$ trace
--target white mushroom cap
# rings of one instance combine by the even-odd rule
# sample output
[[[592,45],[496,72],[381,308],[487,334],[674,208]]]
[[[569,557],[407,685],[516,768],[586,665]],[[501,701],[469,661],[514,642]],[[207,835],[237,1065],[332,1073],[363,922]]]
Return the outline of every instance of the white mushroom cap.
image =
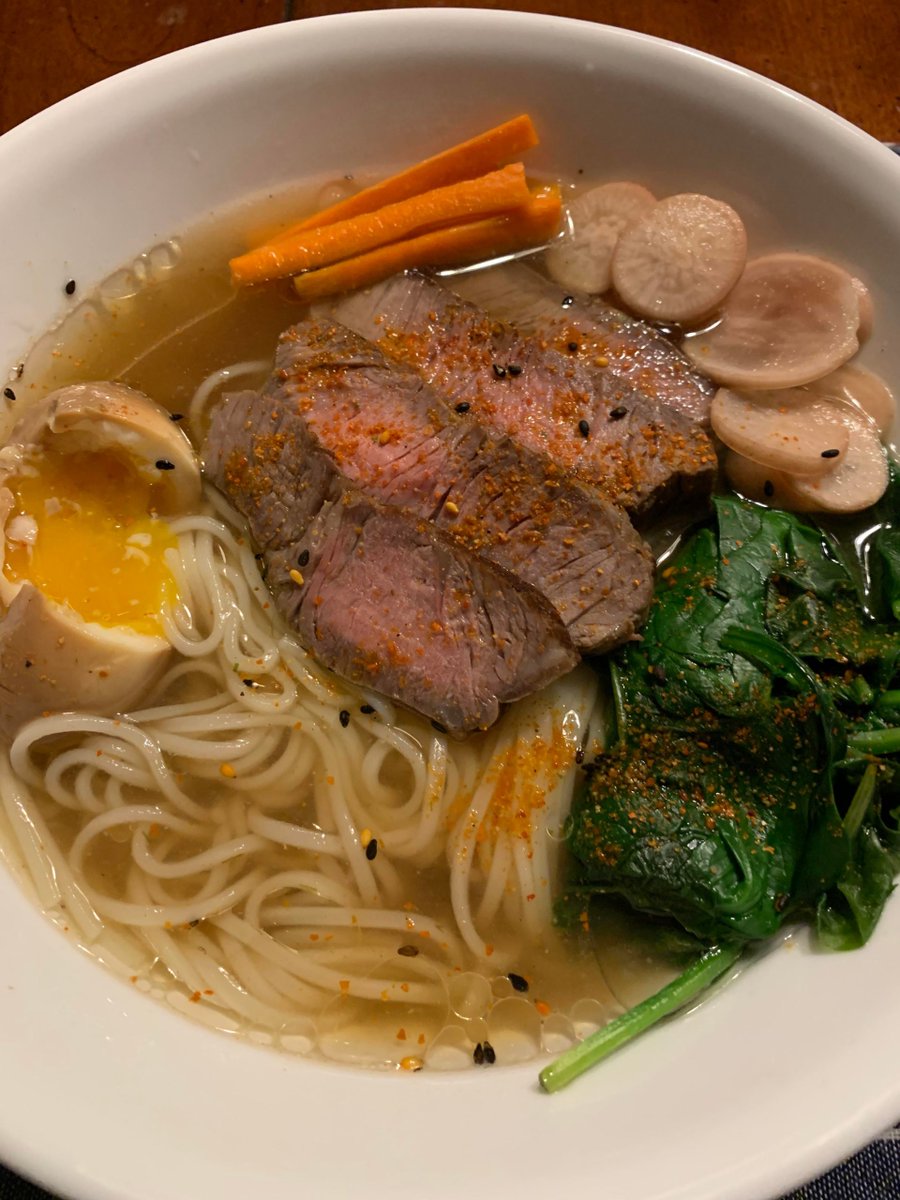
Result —
[[[142,393],[123,385],[105,382],[90,382],[64,386],[28,408],[11,431],[10,442],[27,445],[46,445],[52,440],[55,448],[64,451],[96,451],[103,448],[120,450],[147,481],[158,488],[159,512],[184,512],[195,508],[200,499],[201,487],[200,465],[189,439],[167,411]]]

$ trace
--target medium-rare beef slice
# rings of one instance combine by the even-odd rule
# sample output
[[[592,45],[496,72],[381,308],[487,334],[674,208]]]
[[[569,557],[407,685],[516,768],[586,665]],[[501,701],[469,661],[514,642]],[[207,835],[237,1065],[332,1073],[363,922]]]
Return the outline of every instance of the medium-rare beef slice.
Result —
[[[338,472],[374,499],[395,504],[433,522],[461,545],[507,569],[541,591],[560,614],[576,646],[586,650],[605,650],[633,636],[645,613],[652,593],[652,558],[623,511],[545,459],[524,450],[509,438],[492,436],[466,415],[456,415],[437,398],[413,369],[388,361],[376,346],[334,322],[307,320],[286,331],[279,342],[275,372],[257,406],[258,414],[238,436],[238,443],[257,462],[305,458],[313,451],[326,453]]]
[[[312,454],[279,426],[283,415],[280,406],[254,390],[228,394],[213,412],[202,453],[205,474],[248,520],[254,540],[262,550],[274,552],[300,540],[317,514],[337,474],[327,456]]]
[[[331,467],[325,455],[315,453],[289,470],[283,460],[260,461],[234,445],[236,434],[258,417],[259,394],[247,392],[228,397],[214,413],[204,451],[206,473],[245,517],[267,566],[267,582],[279,611],[318,660],[352,682],[381,692],[459,734],[486,727],[496,720],[502,704],[529,694],[572,668],[579,659],[558,616],[541,594],[501,569],[462,549],[427,522],[353,492]]]
[[[424,521],[410,521],[403,513],[346,490],[325,503],[301,542],[272,556],[269,581],[279,609],[317,658],[344,677],[405,703],[456,733],[486,728],[498,718],[501,704],[521,698],[574,667],[578,658],[555,612],[539,595],[499,569],[461,549]],[[288,574],[293,564],[309,552],[301,587]]]
[[[452,291],[497,318],[509,322],[522,332],[544,338],[556,351],[575,354],[583,365],[651,401],[664,404],[705,427],[709,425],[709,412],[716,385],[699,373],[671,341],[650,324],[626,314],[598,298],[572,294],[525,263],[514,261],[489,270],[462,273],[447,282]]]
[[[709,439],[698,426],[673,409],[646,400],[600,372],[588,372],[575,355],[566,356],[496,320],[423,275],[409,272],[331,303],[335,318],[374,342],[391,357],[414,367],[452,408],[464,404],[478,421],[512,437],[528,449],[543,455],[595,486],[604,496],[641,519],[681,496],[692,500],[709,495],[715,475],[716,457]]]

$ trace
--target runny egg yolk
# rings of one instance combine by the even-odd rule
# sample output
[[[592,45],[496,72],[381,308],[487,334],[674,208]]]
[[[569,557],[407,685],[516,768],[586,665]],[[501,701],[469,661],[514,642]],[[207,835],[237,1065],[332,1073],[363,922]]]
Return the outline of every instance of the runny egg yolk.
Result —
[[[107,626],[126,626],[142,634],[161,634],[160,611],[175,599],[176,586],[164,554],[177,543],[167,524],[154,515],[154,489],[127,461],[108,451],[63,454],[46,449],[32,464],[33,468],[7,483],[15,498],[15,509],[7,523],[7,541],[4,571],[10,582],[30,581],[51,600],[69,606],[85,620]],[[19,541],[21,529],[30,529],[29,541]]]

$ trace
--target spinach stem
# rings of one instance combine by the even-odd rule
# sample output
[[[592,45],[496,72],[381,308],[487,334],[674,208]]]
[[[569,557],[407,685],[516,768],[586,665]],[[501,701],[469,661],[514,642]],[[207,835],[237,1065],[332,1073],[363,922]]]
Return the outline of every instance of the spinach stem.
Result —
[[[876,694],[862,675],[857,675],[850,686],[850,691],[854,700],[861,705],[866,705],[871,704]],[[894,696],[900,699],[900,693],[893,693]],[[884,693],[884,695],[889,695],[892,693]]]
[[[542,1089],[551,1093],[561,1089],[616,1050],[686,1004],[707,988],[741,957],[742,947],[733,945],[713,946],[678,977],[659,991],[572,1047],[540,1072],[539,1079]]]
[[[865,817],[868,812],[875,794],[877,769],[876,763],[870,763],[866,769],[843,821],[844,832],[851,841],[855,838]]]
[[[865,731],[851,734],[848,740],[848,744],[853,750],[880,755],[900,752],[900,727],[890,727],[885,729]]]
[[[900,709],[900,690],[894,690],[884,691],[878,698],[875,705],[876,710],[880,713],[892,713]]]

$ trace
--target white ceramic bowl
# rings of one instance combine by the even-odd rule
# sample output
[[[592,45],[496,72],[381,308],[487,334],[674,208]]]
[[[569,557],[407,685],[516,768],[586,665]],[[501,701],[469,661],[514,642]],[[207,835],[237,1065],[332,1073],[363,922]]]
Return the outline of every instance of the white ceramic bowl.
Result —
[[[81,1200],[294,1199],[297,1195],[449,1198],[471,1193],[534,1200],[563,1191],[633,1200],[763,1200],[820,1171],[900,1116],[900,1033],[898,1027],[900,904],[893,903],[867,950],[848,956],[816,955],[803,944],[775,950],[700,1009],[653,1032],[566,1091],[550,1098],[537,1092],[534,1067],[448,1076],[370,1074],[282,1056],[203,1031],[127,988],[67,945],[5,876],[0,878],[0,1157],[49,1186]],[[267,28],[196,47],[111,79],[38,116],[0,139],[0,236],[5,319],[0,327],[0,364],[13,364],[62,309],[61,281],[72,275],[83,289],[149,246],[246,194],[279,188],[297,178],[410,161],[457,136],[528,109],[544,133],[534,166],[567,174],[651,177],[660,190],[711,190],[790,245],[823,250],[855,267],[874,291],[878,317],[867,359],[888,377],[900,382],[900,161],[827,111],[758,77],[684,48],[622,31],[539,16],[468,10],[417,10],[342,16]]]

